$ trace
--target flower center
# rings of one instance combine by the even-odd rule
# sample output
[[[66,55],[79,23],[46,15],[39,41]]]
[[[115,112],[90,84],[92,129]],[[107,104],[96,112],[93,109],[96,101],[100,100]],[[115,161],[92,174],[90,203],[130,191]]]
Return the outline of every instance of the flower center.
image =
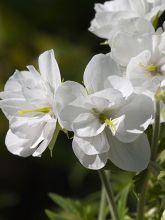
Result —
[[[158,70],[158,66],[154,65],[155,64],[151,64],[147,66],[146,69],[148,72],[153,73],[157,72]]]
[[[116,127],[115,126],[111,118],[109,118],[103,113],[102,112],[99,116],[99,120],[103,123],[105,122],[106,124],[112,127]]]
[[[36,109],[24,110],[19,110],[18,113],[20,115],[25,115],[31,113],[48,113],[52,111],[52,108],[50,107],[45,107]]]

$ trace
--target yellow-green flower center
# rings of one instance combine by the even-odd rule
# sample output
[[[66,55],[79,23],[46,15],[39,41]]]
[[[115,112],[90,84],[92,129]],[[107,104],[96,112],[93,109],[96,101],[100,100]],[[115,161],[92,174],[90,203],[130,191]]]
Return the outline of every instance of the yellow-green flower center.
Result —
[[[154,65],[155,64],[151,64],[147,66],[146,69],[148,72],[153,73],[157,72],[158,70],[158,66]]]
[[[31,113],[48,113],[52,111],[52,108],[50,107],[44,107],[42,108],[35,109],[25,110],[20,110],[19,109],[18,114],[23,116],[24,115]]]
[[[115,128],[115,126],[111,118],[109,118],[103,113],[102,112],[99,116],[99,120],[102,122],[104,122],[111,127]]]

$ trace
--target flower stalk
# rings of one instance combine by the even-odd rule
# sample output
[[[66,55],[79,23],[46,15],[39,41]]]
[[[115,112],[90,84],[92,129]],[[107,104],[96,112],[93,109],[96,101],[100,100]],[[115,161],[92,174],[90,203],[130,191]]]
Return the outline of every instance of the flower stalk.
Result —
[[[155,161],[156,160],[159,143],[160,124],[160,100],[156,98],[155,99],[155,119],[153,129],[153,133],[151,147],[151,161]],[[139,199],[138,203],[137,216],[137,220],[144,220],[144,214],[145,208],[146,196],[149,179],[150,177],[151,169],[148,169],[146,175],[146,177],[143,183],[142,190]]]
[[[106,217],[105,213],[106,199],[106,192],[104,186],[102,186],[101,195],[100,207],[99,211],[98,220],[105,220],[105,215]]]
[[[114,198],[112,190],[112,187],[109,179],[106,173],[104,172],[106,171],[101,170],[97,171],[99,172],[99,175],[102,183],[105,188],[106,193],[109,206],[110,210],[110,213],[112,217],[112,220],[119,220],[118,210],[117,209]]]

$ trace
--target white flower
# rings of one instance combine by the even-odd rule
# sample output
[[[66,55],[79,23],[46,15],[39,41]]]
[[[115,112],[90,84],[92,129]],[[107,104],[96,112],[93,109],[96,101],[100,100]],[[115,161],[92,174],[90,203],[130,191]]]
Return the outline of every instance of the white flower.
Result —
[[[58,89],[56,93],[56,106],[61,126],[68,130],[73,131],[75,135],[73,141],[73,150],[80,161],[85,167],[93,169],[99,169],[103,167],[108,159],[109,159],[117,166],[124,170],[137,171],[145,169],[148,164],[150,157],[150,147],[146,136],[143,132],[151,122],[153,105],[151,100],[146,96],[133,94],[133,89],[131,83],[127,80],[117,75],[120,71],[120,70],[114,61],[110,58],[109,54],[105,56],[101,54],[93,57],[86,69],[84,75],[84,81],[85,87],[75,82],[67,81],[62,84]],[[141,107],[139,112],[139,106]]]
[[[58,87],[61,83],[61,77],[57,62],[55,61],[53,50],[47,51],[40,55],[39,60],[39,67],[40,73],[32,66],[28,66],[28,71],[17,71],[10,77],[5,86],[4,91],[0,93],[1,100],[0,105],[1,109],[9,120],[9,130],[6,137],[6,145],[8,150],[13,154],[25,157],[31,155],[36,156],[40,156],[49,144],[53,136],[56,126],[57,122],[57,118],[54,109],[54,99],[55,93]]]
[[[125,52],[124,52],[122,44],[118,45],[115,49],[112,49],[112,56],[121,64],[127,65],[126,68],[126,76],[131,82],[134,87],[136,92],[143,92],[147,90],[153,95],[163,79],[165,79],[165,33],[164,33],[160,35],[153,35],[151,39],[150,40],[149,38],[147,43],[145,39],[140,42],[133,39],[131,43],[131,38],[127,37],[127,38],[122,34],[118,37],[121,39],[117,39],[115,43],[116,43],[122,40],[123,42],[127,39],[127,47],[129,47],[129,51],[128,54],[126,48],[125,47]],[[140,52],[139,54],[139,50],[143,50]],[[127,53],[126,57],[124,53]]]
[[[91,25],[89,29],[91,32],[102,38],[109,39],[111,39],[114,34],[114,31],[119,31],[124,26],[126,32],[128,27],[127,22],[131,21],[132,18],[142,18],[152,22],[153,17],[155,16],[159,14],[159,15],[164,11],[165,7],[165,3],[159,0],[150,2],[151,1],[143,0],[137,0],[139,1],[131,0],[116,0],[112,1],[108,1],[103,4],[95,4],[95,8],[96,12],[95,18],[92,20]],[[141,19],[141,23],[144,27],[143,23]]]

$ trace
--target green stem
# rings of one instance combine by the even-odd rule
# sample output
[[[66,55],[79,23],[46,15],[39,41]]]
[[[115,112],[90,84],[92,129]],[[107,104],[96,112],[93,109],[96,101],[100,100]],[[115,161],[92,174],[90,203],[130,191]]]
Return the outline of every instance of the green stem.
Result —
[[[137,220],[144,220],[144,211],[146,199],[147,188],[150,174],[149,169],[146,174],[146,177],[143,183],[143,184],[140,196],[139,195],[139,199],[137,211]]]
[[[105,213],[106,199],[106,192],[104,186],[102,186],[101,195],[100,207],[99,212],[98,220],[105,220],[105,215],[106,217]]]
[[[57,140],[59,133],[61,130],[61,128],[58,122],[57,122],[55,131],[54,132],[53,137],[49,145],[49,148],[51,156],[52,158],[53,149]]]
[[[153,130],[153,134],[151,148],[151,160],[154,161],[155,161],[156,157],[157,157],[158,145],[159,140],[160,126],[160,101],[158,100],[156,100],[155,107],[156,108],[155,115],[155,121]]]
[[[155,161],[155,160],[157,156],[158,146],[159,142],[160,124],[160,102],[161,101],[157,100],[155,102],[155,117],[153,129],[153,133],[151,147],[151,161]],[[146,196],[148,184],[150,176],[151,171],[149,168],[147,171],[145,180],[144,180],[141,192],[139,199],[137,213],[137,220],[144,220],[144,211],[146,200]]]
[[[112,187],[110,181],[105,172],[106,171],[99,170],[99,175],[103,185],[105,187],[107,198],[109,205],[110,211],[112,218],[112,220],[119,220],[119,217],[117,209],[114,198],[112,190]]]

